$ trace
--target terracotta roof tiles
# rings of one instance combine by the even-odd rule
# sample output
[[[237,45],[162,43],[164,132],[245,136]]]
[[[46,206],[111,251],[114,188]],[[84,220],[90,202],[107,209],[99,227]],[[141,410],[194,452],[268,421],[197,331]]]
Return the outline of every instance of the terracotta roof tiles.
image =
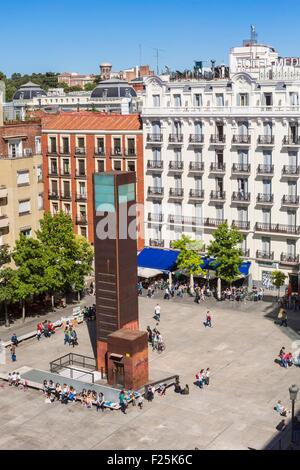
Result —
[[[48,116],[42,119],[43,126],[43,130],[95,130],[140,130],[142,126],[139,114],[124,115],[118,114],[111,114],[88,112],[75,112],[73,113],[61,113],[61,114],[49,117]]]

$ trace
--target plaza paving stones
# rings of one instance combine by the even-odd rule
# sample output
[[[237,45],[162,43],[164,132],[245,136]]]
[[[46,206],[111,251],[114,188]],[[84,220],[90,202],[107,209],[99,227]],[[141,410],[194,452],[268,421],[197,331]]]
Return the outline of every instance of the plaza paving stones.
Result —
[[[284,405],[290,408],[288,387],[293,383],[300,385],[300,368],[283,369],[273,362],[283,344],[290,351],[295,339],[299,338],[295,332],[286,328],[280,328],[265,314],[274,308],[266,302],[250,303],[243,305],[232,302],[215,303],[211,301],[198,305],[193,302],[179,299],[168,301],[159,300],[161,307],[161,321],[159,327],[167,348],[161,355],[149,349],[151,380],[157,380],[176,373],[180,375],[181,385],[190,385],[190,396],[179,396],[169,389],[164,397],[156,396],[152,403],[145,402],[143,410],[129,406],[126,416],[119,412],[107,410],[103,413],[85,409],[79,404],[62,405],[58,403],[45,404],[42,392],[30,390],[26,392],[10,387],[5,383],[0,389],[0,449],[6,449],[163,449],[263,449],[278,433],[275,428],[282,418],[272,409],[277,400],[281,399]],[[51,339],[29,340],[17,347],[17,362],[12,365],[8,356],[6,365],[0,366],[0,373],[15,370],[24,366],[48,371],[50,361],[72,350],[63,344],[63,331],[58,331]],[[140,298],[140,322],[143,329],[148,325],[154,326],[153,314],[157,299]],[[92,348],[86,324],[78,326],[79,345],[74,352],[92,356]],[[196,372],[208,366],[211,370],[211,384],[201,390],[193,384]],[[203,324],[207,308],[212,311],[213,328],[205,328]]]

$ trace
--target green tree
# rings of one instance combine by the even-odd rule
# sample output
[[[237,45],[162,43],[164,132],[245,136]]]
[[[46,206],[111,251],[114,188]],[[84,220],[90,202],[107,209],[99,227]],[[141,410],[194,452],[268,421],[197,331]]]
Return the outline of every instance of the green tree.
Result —
[[[194,275],[205,277],[205,271],[200,267],[203,263],[201,257],[199,253],[203,245],[203,241],[194,241],[189,237],[185,235],[182,235],[181,239],[172,242],[172,248],[179,249],[180,251],[177,260],[177,267],[182,270],[188,273],[190,277],[190,289],[193,290],[194,282]]]
[[[85,83],[84,90],[86,91],[90,91],[94,90],[95,86],[96,86],[95,83],[87,83],[86,85]]]
[[[26,309],[25,308],[27,300],[33,296],[38,295],[47,291],[47,287],[45,275],[45,255],[42,244],[37,240],[30,237],[25,237],[22,233],[19,240],[17,240],[15,248],[12,253],[12,257],[15,262],[17,268],[16,273],[12,278],[12,285],[16,298],[22,302],[22,318],[25,322]]]
[[[0,247],[0,304],[4,305],[5,311],[5,325],[9,327],[8,310],[8,305],[13,299],[13,290],[11,286],[11,282],[14,271],[6,265],[11,262],[11,257],[9,248],[10,247],[6,244]]]
[[[228,227],[227,221],[218,227],[213,234],[213,239],[210,243],[207,249],[208,255],[215,258],[213,264],[215,267],[217,275],[220,279],[232,284],[232,282],[240,277],[239,267],[242,261],[242,252],[238,245],[238,244],[242,242],[243,238],[242,234],[234,227],[232,228]]]
[[[84,283],[84,276],[91,272],[93,253],[89,243],[84,239],[76,237],[73,231],[73,223],[71,217],[63,212],[54,215],[46,213],[40,223],[40,229],[37,233],[37,239],[41,242],[44,253],[46,266],[45,271],[46,283],[53,298],[54,292],[65,292],[70,289],[82,290]]]
[[[277,288],[278,292],[278,297],[279,299],[280,291],[280,287],[282,287],[284,285],[287,275],[283,272],[279,270],[273,270],[271,273],[271,277],[273,285]]]

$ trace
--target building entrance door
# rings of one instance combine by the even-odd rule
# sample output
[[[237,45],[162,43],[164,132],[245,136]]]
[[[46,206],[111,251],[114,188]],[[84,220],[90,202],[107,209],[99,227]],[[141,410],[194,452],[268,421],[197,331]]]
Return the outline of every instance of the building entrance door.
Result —
[[[124,374],[124,366],[123,364],[118,362],[114,362],[114,381],[115,385],[121,385],[122,387],[125,385]]]

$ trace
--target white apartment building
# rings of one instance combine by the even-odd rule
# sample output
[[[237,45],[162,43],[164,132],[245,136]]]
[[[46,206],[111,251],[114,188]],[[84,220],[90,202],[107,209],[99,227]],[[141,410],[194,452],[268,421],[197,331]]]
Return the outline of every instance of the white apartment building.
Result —
[[[237,226],[245,236],[242,247],[245,258],[251,261],[251,278],[258,284],[268,285],[271,271],[278,267],[292,277],[298,274],[299,266],[300,213],[299,209],[300,147],[300,108],[299,104],[300,84],[300,59],[292,58],[280,59],[277,52],[271,47],[250,42],[242,47],[233,48],[230,52],[230,78],[164,81],[157,77],[150,77],[145,80],[142,117],[144,129],[145,208],[145,245],[169,248],[170,242],[185,233],[195,239],[202,239],[207,246],[216,227],[227,219],[229,226]]]

